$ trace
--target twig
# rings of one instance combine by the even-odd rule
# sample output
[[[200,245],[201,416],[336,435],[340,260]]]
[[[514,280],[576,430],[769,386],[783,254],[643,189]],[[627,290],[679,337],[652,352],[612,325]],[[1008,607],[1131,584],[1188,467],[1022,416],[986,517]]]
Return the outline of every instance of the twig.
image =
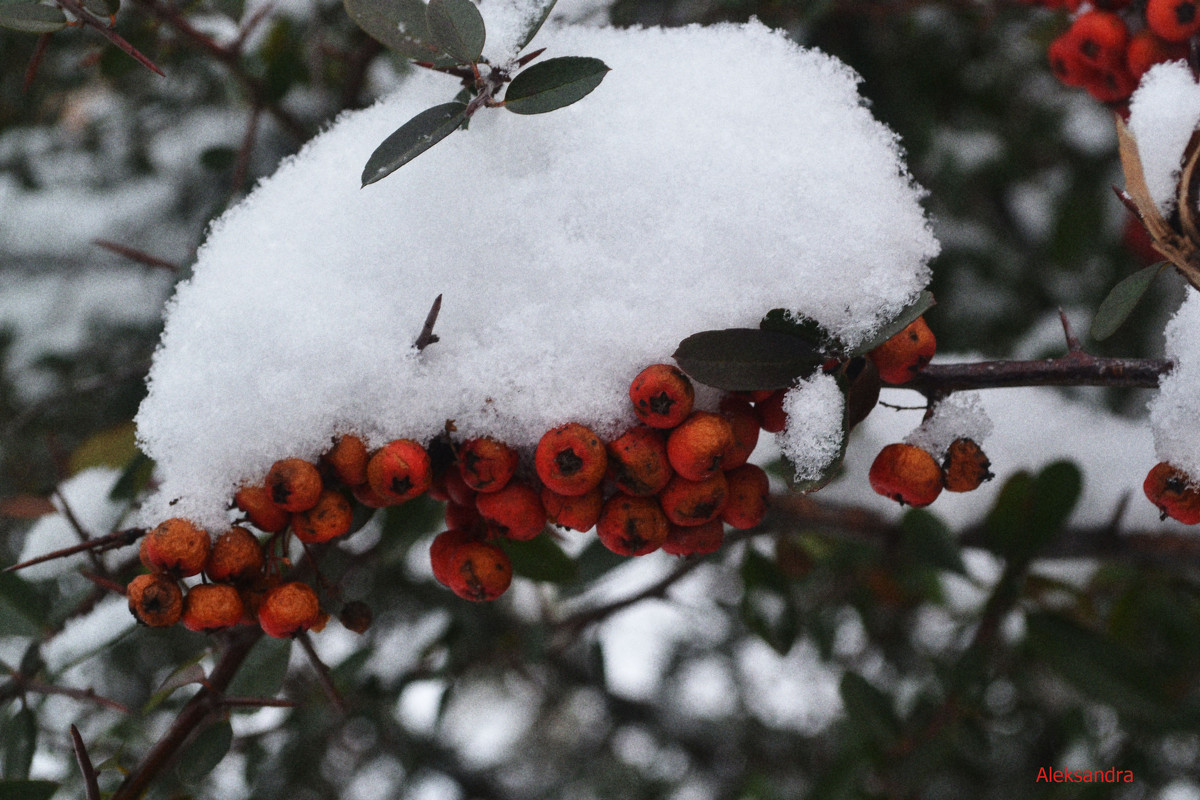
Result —
[[[290,708],[299,707],[297,702],[282,699],[262,697],[246,697],[236,696],[234,697],[223,697],[220,702],[221,705],[228,707],[275,707]]]
[[[126,587],[106,577],[83,571],[80,571],[81,576],[108,592],[122,596],[126,596]]]
[[[248,175],[250,159],[257,136],[258,126],[261,113],[261,106],[254,105],[251,110],[249,121],[239,150],[231,184],[230,196],[234,197],[240,193]]]
[[[420,351],[430,344],[440,341],[439,337],[433,333],[433,329],[440,311],[442,300],[442,294],[439,294],[435,299],[429,312],[425,320],[422,330],[418,336],[414,341],[414,346]]]
[[[106,249],[132,261],[148,266],[166,269],[173,272],[180,272],[180,265],[152,255],[138,249],[105,239],[97,238],[92,240],[92,244]]]
[[[94,768],[81,735],[76,726],[72,724],[70,729],[75,755],[85,782],[86,800],[100,800],[101,796],[96,772]]]
[[[1162,377],[1173,368],[1172,362],[1160,359],[1131,359],[1100,357],[1078,352],[1061,358],[1030,361],[993,361],[952,364],[930,364],[919,371],[913,379],[899,388],[913,389],[929,397],[940,397],[957,391],[1040,386],[1093,386],[1131,388],[1157,388]]]
[[[1074,354],[1084,354],[1079,340],[1072,332],[1069,321],[1061,306],[1058,310],[1060,321],[1064,333],[1069,355]]]
[[[92,689],[78,689],[47,684],[34,680],[20,680],[20,686],[23,690],[37,694],[54,695],[63,696],[82,701],[93,702],[127,714],[133,713],[128,707],[114,700],[99,695]]]
[[[39,36],[29,63],[24,76],[23,85],[23,91],[27,94],[30,90],[46,51],[47,51],[50,40],[51,34],[46,33]]]
[[[57,497],[62,508],[62,513],[83,544],[91,544],[95,539],[86,531],[76,516],[61,489],[57,488],[53,491]],[[96,570],[105,576],[108,570],[93,547],[88,547],[86,551]]]
[[[144,66],[161,76],[165,77],[165,73],[121,36],[102,19],[86,9],[76,0],[55,0],[60,7],[69,12],[83,24],[92,28],[124,52],[132,57]]]
[[[324,663],[316,652],[307,632],[301,632],[296,637],[317,672],[320,683],[329,700],[340,714],[344,715],[346,711],[345,702],[333,682],[331,673],[328,666]]]

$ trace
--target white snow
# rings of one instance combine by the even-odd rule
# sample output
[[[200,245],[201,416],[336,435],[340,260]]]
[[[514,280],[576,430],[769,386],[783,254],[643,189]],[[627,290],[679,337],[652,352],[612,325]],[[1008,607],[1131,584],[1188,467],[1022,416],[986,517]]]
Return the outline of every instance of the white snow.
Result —
[[[1136,140],[1148,189],[1163,215],[1169,214],[1177,204],[1179,175],[1182,155],[1192,133],[1200,124],[1200,88],[1187,65],[1181,61],[1155,65],[1143,78],[1139,88],[1131,98],[1129,127]]]
[[[1150,403],[1150,420],[1154,435],[1155,452],[1159,461],[1167,461],[1200,483],[1200,292],[1189,286],[1184,302],[1165,329],[1165,356],[1174,362],[1174,369],[1161,381],[1159,393]]]
[[[832,376],[819,372],[809,378],[799,382],[784,397],[783,408],[788,416],[787,428],[776,436],[779,446],[795,467],[795,479],[799,482],[819,479],[836,459],[842,447],[845,397]]]
[[[758,24],[672,29],[555,28],[534,40],[552,55],[601,57],[612,70],[594,92],[572,107],[530,118],[486,108],[455,134],[378,184],[359,189],[360,170],[375,147],[404,121],[458,92],[453,79],[422,72],[372,109],[345,115],[214,226],[190,278],[169,304],[166,328],[137,421],[142,445],[162,471],[161,493],[146,505],[147,521],[180,514],[217,526],[236,482],[258,479],[281,456],[316,457],[336,430],[358,430],[375,445],[400,436],[426,441],[453,419],[461,436],[488,434],[530,448],[547,428],[575,419],[611,436],[634,421],[627,397],[628,381],[647,364],[665,361],[681,339],[699,330],[754,326],[766,311],[781,306],[815,319],[849,345],[862,341],[913,299],[928,280],[927,260],[938,250],[892,133],[872,118],[857,94],[857,76],[839,61],[801,48]],[[445,295],[435,344],[419,355],[410,346],[437,294]]]
[[[78,544],[82,541],[63,510],[63,498],[75,518],[88,535],[97,537],[112,533],[129,504],[125,501],[114,502],[109,499],[109,494],[120,475],[120,471],[108,468],[91,468],[82,471],[58,485],[58,494],[50,498],[59,513],[40,517],[26,533],[18,563]],[[89,558],[85,552],[24,568],[19,574],[23,579],[36,581],[55,578],[65,573],[74,571]],[[118,551],[124,557],[129,551]]]
[[[953,442],[959,438],[968,438],[982,445],[992,431],[993,425],[984,407],[981,395],[977,392],[958,392],[944,399],[934,406],[933,413],[903,440],[927,451],[940,461]]]

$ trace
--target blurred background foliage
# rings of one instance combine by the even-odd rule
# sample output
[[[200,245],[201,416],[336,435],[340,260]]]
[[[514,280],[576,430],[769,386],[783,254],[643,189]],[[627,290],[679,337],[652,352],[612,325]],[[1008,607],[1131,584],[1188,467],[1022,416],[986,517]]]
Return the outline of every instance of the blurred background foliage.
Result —
[[[537,577],[494,605],[466,605],[428,579],[427,544],[442,522],[433,503],[387,511],[327,560],[326,604],[365,600],[376,620],[361,637],[332,624],[314,640],[331,671],[327,681],[295,644],[259,642],[229,694],[295,700],[297,708],[239,709],[199,734],[151,789],[151,797],[362,798],[961,798],[1200,797],[1200,623],[1200,581],[1186,560],[1131,555],[1127,548],[1075,579],[1031,570],[1035,558],[1060,548],[1080,476],[1067,464],[1013,477],[980,530],[952,532],[931,513],[911,511],[898,526],[850,508],[781,504],[762,529],[698,563],[685,562],[640,604],[619,601],[660,578],[591,546],[570,561],[553,546],[514,555],[520,573]],[[108,501],[118,522],[146,472],[128,431],[172,284],[185,277],[208,224],[343,110],[369,105],[407,67],[356,29],[335,0],[249,4],[233,0],[124,0],[116,30],[168,74],[159,78],[88,29],[68,29],[45,39],[0,29],[0,563],[16,562],[26,533],[53,488],[85,466],[110,466],[126,477]],[[1044,49],[1066,17],[1022,4],[963,0],[620,0],[590,13],[619,25],[677,25],[757,18],[852,64],[875,114],[899,133],[945,249],[934,266],[932,323],[943,350],[1034,358],[1062,348],[1036,335],[1060,306],[1087,319],[1111,286],[1140,265],[1122,239],[1127,217],[1109,187],[1121,182],[1109,111],[1052,79]],[[149,749],[194,687],[154,696],[174,667],[194,662],[211,669],[210,639],[187,631],[134,629],[92,654],[65,647],[107,592],[73,573],[54,581],[0,575],[0,797],[47,797],[61,781],[60,797],[83,795],[65,725],[78,723],[107,792]],[[1153,356],[1180,288],[1165,280],[1100,353]],[[1039,768],[1132,770],[1136,782],[1106,786],[1035,783]],[[122,584],[138,569],[128,547],[89,564],[91,572]],[[89,689],[131,709],[129,714],[55,688]],[[1114,393],[1110,405],[1138,414],[1142,399]]]

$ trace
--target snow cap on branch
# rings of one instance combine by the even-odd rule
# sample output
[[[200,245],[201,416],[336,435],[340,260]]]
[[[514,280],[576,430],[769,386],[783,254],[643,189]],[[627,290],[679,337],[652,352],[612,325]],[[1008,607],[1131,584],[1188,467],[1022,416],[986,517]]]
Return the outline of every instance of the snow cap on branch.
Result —
[[[1146,74],[1130,102],[1129,128],[1136,140],[1147,186],[1153,199],[1164,216],[1169,215],[1177,204],[1182,157],[1187,143],[1200,124],[1200,87],[1185,62],[1177,61],[1154,66]]]

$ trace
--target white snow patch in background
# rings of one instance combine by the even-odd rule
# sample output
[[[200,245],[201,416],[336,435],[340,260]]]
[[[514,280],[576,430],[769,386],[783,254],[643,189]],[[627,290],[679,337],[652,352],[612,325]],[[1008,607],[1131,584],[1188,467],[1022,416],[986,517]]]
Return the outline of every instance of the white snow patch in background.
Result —
[[[959,438],[969,438],[982,445],[992,431],[993,425],[984,408],[982,398],[978,392],[960,392],[943,399],[935,405],[931,416],[925,420],[905,438],[905,442],[924,449],[940,461],[952,443]]]
[[[1200,483],[1200,292],[1189,286],[1183,303],[1165,329],[1165,357],[1175,362],[1172,371],[1161,381],[1158,394],[1150,403],[1150,419],[1153,430],[1157,460],[1166,461],[1187,473],[1196,482]]]
[[[1147,72],[1130,101],[1129,127],[1136,140],[1147,186],[1152,197],[1164,215],[1173,210],[1177,203],[1182,154],[1194,130],[1200,126],[1200,87],[1183,61],[1155,65]]]
[[[113,596],[103,600],[89,613],[68,622],[61,632],[42,647],[41,652],[50,673],[58,672],[75,662],[96,654],[103,648],[133,629],[136,623],[129,610],[125,597]]]
[[[775,437],[781,449],[795,467],[795,479],[799,482],[819,479],[837,457],[842,447],[845,406],[845,398],[834,377],[819,372],[809,378],[800,382],[784,396],[783,409],[788,416],[787,427]]]
[[[114,502],[109,499],[109,493],[121,474],[120,470],[108,468],[91,468],[82,471],[58,485],[58,491],[66,500],[66,504],[85,532],[94,537],[105,535],[113,531],[128,506],[127,501]],[[63,511],[63,500],[55,494],[50,500],[60,513],[40,517],[26,533],[18,563],[81,543],[81,539]],[[24,579],[33,581],[50,579],[75,570],[88,558],[86,552],[56,559],[21,569],[20,576]]]
[[[892,134],[861,104],[853,71],[822,53],[807,51],[758,24],[662,29],[559,28],[534,40],[552,55],[601,57],[613,69],[593,93],[569,108],[529,118],[486,108],[460,131],[380,183],[359,189],[359,172],[376,145],[416,112],[454,97],[456,84],[437,74],[414,75],[394,96],[363,112],[347,114],[214,225],[194,272],[169,305],[166,329],[137,422],[144,449],[158,464],[164,484],[145,509],[147,522],[178,514],[218,526],[235,483],[261,479],[273,461],[288,456],[316,458],[337,430],[353,429],[377,445],[400,436],[426,441],[453,419],[461,437],[489,434],[528,449],[550,428],[575,419],[610,437],[635,422],[627,397],[628,382],[646,365],[666,360],[682,338],[701,330],[753,326],[772,308],[785,307],[816,320],[849,345],[863,341],[913,299],[928,280],[927,260],[938,250]],[[436,295],[445,295],[435,343],[419,356],[410,347]]]

